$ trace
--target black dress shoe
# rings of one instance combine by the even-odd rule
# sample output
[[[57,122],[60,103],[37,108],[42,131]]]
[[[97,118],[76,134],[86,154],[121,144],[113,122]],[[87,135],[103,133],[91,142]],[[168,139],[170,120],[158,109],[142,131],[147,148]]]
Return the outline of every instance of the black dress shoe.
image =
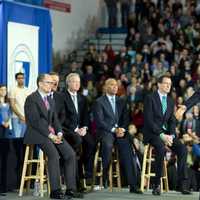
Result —
[[[156,185],[158,186],[154,186],[152,192],[153,195],[161,195],[161,190],[160,185]]]
[[[76,190],[81,193],[87,193],[87,188],[83,187],[79,188]]]
[[[66,190],[65,195],[65,196],[73,198],[84,198],[84,195],[81,193],[76,191],[70,190]]]
[[[107,189],[108,187],[108,181],[107,180],[103,180],[103,185],[104,189]]]
[[[50,193],[50,198],[53,199],[69,199],[64,197],[66,196],[60,191],[62,190],[55,190]]]
[[[185,189],[186,190],[181,190],[181,193],[185,195],[189,195],[192,194],[190,191]]]
[[[189,185],[188,180],[183,180],[182,182],[182,186],[180,192],[185,195],[193,194],[189,191]]]
[[[143,193],[139,188],[131,187],[130,187],[129,191],[130,193],[143,194]]]

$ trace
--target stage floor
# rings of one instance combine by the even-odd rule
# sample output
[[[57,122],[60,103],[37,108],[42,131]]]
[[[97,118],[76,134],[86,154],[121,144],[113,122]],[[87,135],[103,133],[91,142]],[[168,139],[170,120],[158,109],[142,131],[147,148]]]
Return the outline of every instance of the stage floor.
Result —
[[[173,191],[167,192],[169,193],[164,193],[160,196],[153,196],[151,193],[151,191],[145,192],[141,195],[137,194],[130,194],[128,191],[128,189],[123,189],[119,192],[114,190],[114,192],[109,192],[108,190],[104,189],[100,191],[96,191],[86,194],[85,193],[84,200],[121,200],[125,199],[129,200],[133,199],[138,200],[163,200],[199,200],[199,193],[194,191],[192,195],[182,195],[181,193]],[[8,193],[7,196],[4,197],[0,196],[0,200],[21,200],[19,199],[26,200],[35,200],[37,199],[46,200],[50,198],[46,197],[42,197],[44,198],[39,197],[35,197],[30,193],[31,194],[26,194],[22,197],[20,198],[17,193],[13,192],[14,193]]]

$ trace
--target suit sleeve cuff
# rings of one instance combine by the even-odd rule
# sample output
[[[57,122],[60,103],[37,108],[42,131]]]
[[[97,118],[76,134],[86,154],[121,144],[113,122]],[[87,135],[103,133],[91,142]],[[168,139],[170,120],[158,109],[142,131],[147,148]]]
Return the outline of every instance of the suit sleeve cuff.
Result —
[[[74,130],[74,132],[77,132],[78,131],[78,127],[77,126]]]
[[[58,132],[57,134],[60,138],[61,136],[62,138],[63,134],[62,132]]]
[[[48,135],[48,139],[49,137],[52,141],[53,140],[55,135],[51,133]]]
[[[116,127],[113,127],[111,130],[112,133],[114,133],[116,129]]]

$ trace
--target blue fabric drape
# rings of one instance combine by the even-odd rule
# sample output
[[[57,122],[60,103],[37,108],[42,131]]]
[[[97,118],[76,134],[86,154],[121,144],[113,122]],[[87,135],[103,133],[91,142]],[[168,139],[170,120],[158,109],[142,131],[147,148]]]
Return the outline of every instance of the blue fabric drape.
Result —
[[[36,7],[12,2],[0,1],[0,83],[7,84],[7,25],[8,21],[9,21],[31,25],[39,26],[39,50],[38,54],[39,60],[39,64],[38,62],[39,70],[38,68],[39,73],[45,73],[49,72],[52,66],[52,41],[51,20],[49,11],[46,9]]]

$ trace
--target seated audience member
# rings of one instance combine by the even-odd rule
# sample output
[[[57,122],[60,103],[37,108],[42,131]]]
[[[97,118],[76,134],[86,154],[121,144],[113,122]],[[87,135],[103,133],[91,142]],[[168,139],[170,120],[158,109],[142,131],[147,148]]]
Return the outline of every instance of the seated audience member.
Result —
[[[102,96],[97,99],[94,105],[94,119],[96,123],[97,133],[97,137],[101,143],[102,147],[103,176],[103,181],[104,187],[107,187],[108,170],[111,159],[112,149],[115,143],[119,153],[119,158],[127,179],[127,181],[130,187],[130,192],[137,193],[141,193],[137,186],[137,169],[136,162],[133,158],[133,153],[130,142],[127,137],[128,125],[129,121],[128,116],[127,105],[125,100],[121,98],[116,96],[118,89],[118,85],[116,79],[108,78],[105,83],[105,92],[106,94]]]
[[[71,197],[78,198],[83,198],[83,195],[77,192],[76,179],[76,159],[74,150],[70,146],[63,137],[62,129],[57,117],[55,106],[53,101],[49,94],[51,93],[53,81],[49,74],[40,74],[37,79],[37,83],[38,89],[30,95],[27,98],[25,102],[25,115],[27,126],[26,135],[25,133],[24,142],[26,144],[37,144],[44,152],[48,159],[48,167],[50,186],[51,189],[50,198],[55,199],[70,199]],[[65,176],[66,190],[65,195],[61,192],[60,175],[60,171],[59,160],[60,154],[64,161],[64,172]]]
[[[81,84],[80,80],[80,76],[76,73],[71,73],[66,77],[66,81],[67,89],[63,92],[64,102],[64,106],[63,108],[66,116],[62,126],[64,130],[64,136],[67,141],[71,144],[76,153],[78,161],[78,169],[79,171],[77,179],[78,183],[78,190],[84,193],[85,189],[82,183],[83,175],[83,163],[84,165],[85,175],[84,175],[86,179],[91,179],[87,182],[91,182],[93,170],[93,164],[95,148],[95,142],[93,136],[89,132],[89,114],[88,105],[86,97],[79,93],[80,85]]]
[[[155,176],[152,194],[155,195],[161,195],[160,182],[160,178],[162,177],[163,169],[164,158],[166,151],[165,145],[177,154],[177,166],[178,180],[182,194],[190,194],[190,191],[188,189],[188,177],[186,160],[187,158],[187,150],[184,144],[182,144],[176,135],[175,129],[176,125],[174,114],[174,103],[172,99],[168,94],[171,90],[172,82],[170,77],[163,75],[158,80],[158,90],[149,95],[145,98],[144,109],[144,127],[143,131],[144,137],[144,142],[152,145],[155,149],[155,172],[156,176]]]

